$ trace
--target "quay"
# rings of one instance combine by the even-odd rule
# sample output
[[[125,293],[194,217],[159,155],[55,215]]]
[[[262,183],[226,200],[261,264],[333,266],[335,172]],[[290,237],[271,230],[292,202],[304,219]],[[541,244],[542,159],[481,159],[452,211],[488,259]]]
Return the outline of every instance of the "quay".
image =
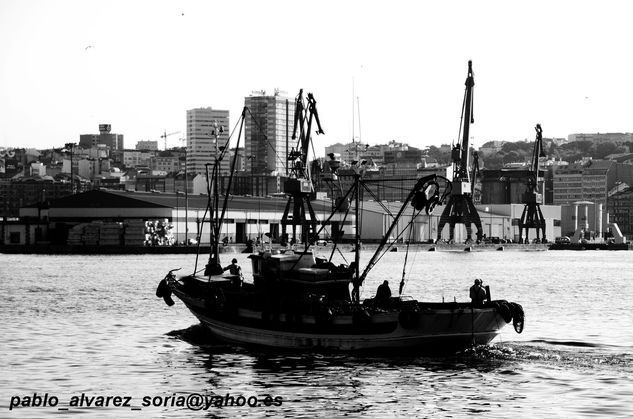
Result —
[[[173,246],[121,246],[117,245],[107,246],[102,245],[94,246],[59,244],[34,244],[30,245],[0,245],[0,254],[35,254],[58,255],[121,255],[132,254],[136,255],[145,254],[194,254],[198,251],[202,254],[209,254],[211,248],[207,245]],[[414,243],[410,245],[410,251],[425,251],[454,252],[469,251],[473,252],[486,251],[543,251],[548,250],[551,244],[517,244],[513,243],[500,245],[490,244],[448,244],[442,243],[438,244]],[[248,253],[246,244],[238,243],[220,247],[220,253]],[[333,245],[329,244],[325,246],[315,245],[309,248],[315,251],[329,251]],[[378,245],[374,243],[365,243],[361,246],[361,250],[373,251]],[[393,251],[402,252],[406,251],[406,244],[398,244]],[[338,247],[344,252],[351,251],[348,244],[342,244]],[[278,249],[279,244],[273,244],[273,248]]]
[[[87,255],[114,255],[137,254],[195,254],[199,249],[200,254],[208,254],[210,250],[210,246],[202,246],[198,247],[194,245],[188,246],[104,246],[102,245],[96,246],[54,244],[34,244],[32,245],[0,245],[0,254],[33,254],[64,255],[68,254]],[[246,245],[236,244],[221,248],[221,253],[241,253],[246,247]]]

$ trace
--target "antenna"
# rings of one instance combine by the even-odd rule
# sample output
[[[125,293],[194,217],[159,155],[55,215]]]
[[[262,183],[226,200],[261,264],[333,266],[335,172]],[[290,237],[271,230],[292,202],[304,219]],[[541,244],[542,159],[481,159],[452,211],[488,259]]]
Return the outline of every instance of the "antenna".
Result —
[[[356,97],[357,101],[357,110],[358,114],[359,134],[358,139],[359,137],[359,143],[357,146],[357,159],[359,158],[358,147],[358,145],[362,144],[361,124],[360,111],[360,107],[359,98],[358,96]]]

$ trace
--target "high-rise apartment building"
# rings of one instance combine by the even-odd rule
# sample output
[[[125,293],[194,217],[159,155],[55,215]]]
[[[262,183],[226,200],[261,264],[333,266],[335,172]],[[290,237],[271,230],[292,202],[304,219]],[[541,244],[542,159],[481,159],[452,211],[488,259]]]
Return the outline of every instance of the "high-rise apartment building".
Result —
[[[278,90],[271,96],[262,91],[245,98],[245,105],[248,109],[245,119],[245,162],[246,170],[254,174],[271,174],[286,175],[288,166],[287,156],[291,149],[296,146],[298,140],[292,140],[295,104],[293,99],[282,96]]]
[[[205,108],[198,108],[187,110],[187,170],[191,173],[206,173],[205,165],[208,163],[213,164],[216,156],[216,151],[225,146],[230,133],[229,118],[229,111],[213,109],[210,107]],[[221,174],[228,174],[231,160],[229,150],[227,150],[221,164],[220,168]],[[221,126],[223,132],[219,131]],[[216,137],[216,128],[218,131]]]

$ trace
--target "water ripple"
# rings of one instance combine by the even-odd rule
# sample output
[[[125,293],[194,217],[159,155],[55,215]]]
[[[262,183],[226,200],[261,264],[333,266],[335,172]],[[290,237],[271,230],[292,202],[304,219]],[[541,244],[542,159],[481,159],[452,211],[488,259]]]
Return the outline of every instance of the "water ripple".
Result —
[[[209,394],[267,394],[283,397],[283,406],[258,410],[236,407],[206,412],[209,416],[370,417],[466,417],[483,414],[490,418],[521,417],[563,418],[589,416],[632,417],[633,335],[629,334],[633,318],[629,307],[633,297],[630,252],[590,254],[580,260],[573,254],[550,252],[474,252],[467,256],[428,251],[425,265],[414,265],[406,292],[430,300],[466,300],[470,281],[463,272],[474,272],[492,287],[493,296],[521,302],[529,319],[521,336],[508,327],[493,345],[476,347],[449,357],[417,357],[405,354],[371,355],[266,351],[227,345],[214,339],[179,302],[170,309],[153,296],[157,282],[170,268],[188,265],[182,261],[190,255],[84,257],[3,255],[0,277],[6,294],[0,307],[3,337],[0,353],[4,361],[0,378],[0,409],[7,412],[10,396],[49,391],[66,400],[74,394],[106,392],[140,397],[198,392]],[[173,408],[148,408],[141,412],[90,409],[72,410],[68,413],[83,416],[152,417],[190,417],[189,410]],[[389,268],[380,268],[368,279],[364,292],[372,294],[380,279],[392,275]],[[57,410],[11,410],[11,417],[51,416]],[[384,256],[388,266],[398,262],[403,255],[396,252]],[[235,255],[246,270],[250,266],[244,255]],[[8,271],[12,266],[29,266],[19,271]],[[592,289],[592,299],[586,299],[585,289]],[[604,286],[593,287],[597,277]]]

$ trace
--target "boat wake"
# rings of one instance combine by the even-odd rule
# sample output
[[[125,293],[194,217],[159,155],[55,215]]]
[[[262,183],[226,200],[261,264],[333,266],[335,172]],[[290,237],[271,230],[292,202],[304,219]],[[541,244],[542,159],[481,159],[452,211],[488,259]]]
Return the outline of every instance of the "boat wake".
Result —
[[[539,344],[539,343],[556,346],[584,347],[601,347],[605,345],[588,342],[576,341],[562,341],[554,340],[540,339],[536,339],[531,341],[531,342]]]
[[[513,361],[524,363],[546,364],[552,366],[569,367],[581,369],[616,368],[620,370],[633,372],[633,354],[629,348],[613,347],[585,342],[535,340],[527,343],[505,343],[497,345],[482,345],[463,351],[460,355],[464,360]]]
[[[417,355],[410,353],[392,354],[370,353],[360,356],[340,352],[318,351],[269,350],[261,347],[238,347],[221,341],[212,335],[208,329],[201,324],[196,324],[184,329],[171,331],[166,335],[182,340],[209,352],[215,353],[220,352],[248,354],[264,363],[259,367],[276,369],[289,363],[295,365],[312,365],[316,363],[324,367],[334,365],[384,365],[405,367],[418,366],[437,371],[471,369],[483,371],[497,371],[502,373],[513,374],[514,369],[510,367],[516,363],[558,368],[570,368],[576,370],[590,370],[611,369],[633,373],[633,351],[623,348],[613,348],[585,342],[536,340],[528,342],[508,342],[486,345],[478,345],[448,356]]]

